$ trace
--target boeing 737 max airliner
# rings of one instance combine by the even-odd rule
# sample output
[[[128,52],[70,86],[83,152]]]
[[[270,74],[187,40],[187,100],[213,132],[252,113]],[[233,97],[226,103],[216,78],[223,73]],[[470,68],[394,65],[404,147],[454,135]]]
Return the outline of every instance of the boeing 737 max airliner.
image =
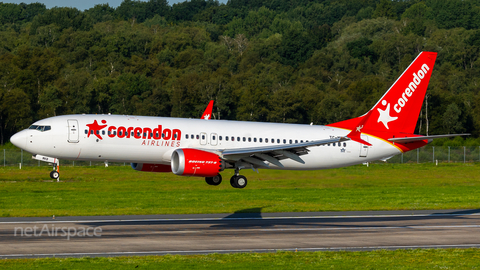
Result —
[[[421,52],[394,84],[366,114],[356,118],[324,126],[216,120],[205,120],[211,116],[207,112],[202,119],[113,115],[69,115],[53,117],[38,121],[28,128],[15,134],[10,140],[13,144],[33,154],[36,159],[58,164],[58,159],[90,161],[129,162],[135,170],[154,172],[172,172],[177,175],[205,177],[207,184],[218,185],[222,180],[220,172],[226,169],[234,169],[234,174],[229,181],[234,188],[244,188],[247,184],[247,178],[239,174],[240,169],[256,169],[314,170],[341,167],[383,159],[424,146],[434,138],[458,135],[421,136],[413,134],[432,72],[437,53],[431,52]],[[51,172],[51,178],[58,178],[59,173],[55,170]]]

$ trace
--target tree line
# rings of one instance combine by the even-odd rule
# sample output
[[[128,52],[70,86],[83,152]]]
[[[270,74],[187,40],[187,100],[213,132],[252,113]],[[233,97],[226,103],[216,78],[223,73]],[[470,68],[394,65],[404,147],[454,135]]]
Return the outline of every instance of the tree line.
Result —
[[[480,42],[480,0],[272,0],[231,0],[224,4],[211,0],[192,0],[170,6],[165,0],[133,1],[125,0],[116,9],[104,3],[83,11],[72,8],[47,8],[42,4],[0,4],[0,144],[6,143],[13,133],[26,127],[36,120],[57,115],[77,113],[105,113],[199,118],[210,99],[215,100],[214,118],[234,120],[326,124],[358,116],[369,110],[403,71],[421,51],[436,51],[438,56],[416,130],[419,134],[436,134],[469,132],[477,139],[480,134],[479,58]]]

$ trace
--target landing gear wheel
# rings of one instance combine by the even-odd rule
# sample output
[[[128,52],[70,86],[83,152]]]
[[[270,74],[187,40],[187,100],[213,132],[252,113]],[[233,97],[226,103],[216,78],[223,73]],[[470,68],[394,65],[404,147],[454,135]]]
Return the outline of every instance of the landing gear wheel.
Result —
[[[54,170],[55,171],[51,171],[50,173],[50,177],[53,179],[58,179],[59,177],[59,172],[58,172]]]
[[[220,174],[217,175],[213,177],[205,177],[205,182],[206,180],[207,184],[216,186],[220,184],[222,182],[222,178]]]
[[[239,176],[234,175],[230,180],[232,187],[237,188],[242,188],[246,187],[247,183],[247,179],[246,177],[242,175],[237,175]]]
[[[230,183],[232,187],[237,188],[236,183],[236,177],[238,176],[234,175],[230,178]]]

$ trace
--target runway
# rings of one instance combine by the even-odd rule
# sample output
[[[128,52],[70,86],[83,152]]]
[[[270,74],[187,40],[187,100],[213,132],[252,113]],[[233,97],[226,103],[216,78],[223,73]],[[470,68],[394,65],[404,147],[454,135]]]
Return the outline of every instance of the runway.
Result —
[[[224,253],[241,252],[274,252],[280,250],[314,251],[331,250],[360,250],[422,248],[480,247],[480,210],[425,210],[418,211],[325,212],[305,213],[247,213],[196,215],[113,216],[93,217],[6,218],[0,218],[0,258],[71,257],[81,257],[145,255]]]

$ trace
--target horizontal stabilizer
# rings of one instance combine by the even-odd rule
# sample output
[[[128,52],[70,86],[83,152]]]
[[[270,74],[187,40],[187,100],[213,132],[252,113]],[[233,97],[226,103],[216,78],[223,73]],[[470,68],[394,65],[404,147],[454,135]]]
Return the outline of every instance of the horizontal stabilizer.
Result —
[[[430,141],[437,138],[443,138],[461,136],[467,136],[471,134],[447,134],[443,135],[437,135],[425,136],[407,137],[391,138],[387,140],[393,142],[405,143],[419,141],[428,140]]]

